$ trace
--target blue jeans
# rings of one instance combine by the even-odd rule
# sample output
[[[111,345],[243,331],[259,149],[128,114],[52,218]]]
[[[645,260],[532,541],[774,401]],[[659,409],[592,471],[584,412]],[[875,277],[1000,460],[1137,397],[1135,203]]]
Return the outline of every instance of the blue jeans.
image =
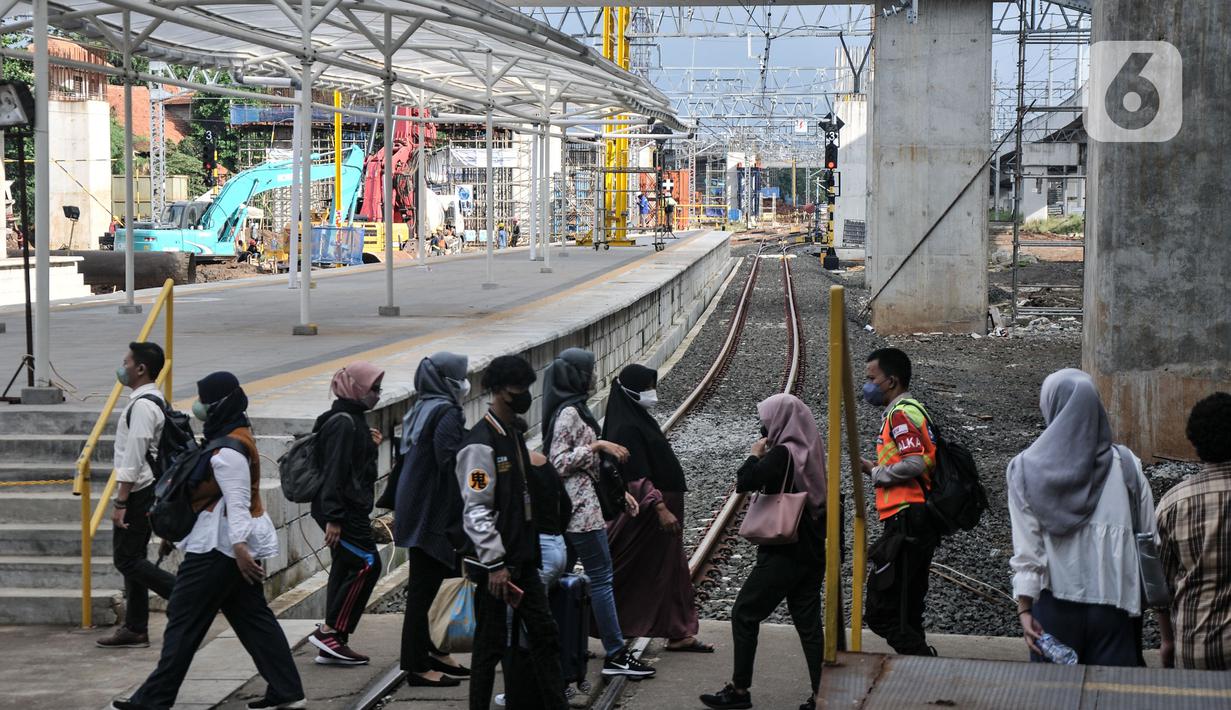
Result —
[[[607,657],[612,656],[621,651],[625,644],[618,619],[613,590],[613,567],[605,528],[587,532],[565,532],[565,538],[572,551],[580,561],[591,583],[592,609]]]
[[[539,533],[539,538],[541,557],[540,577],[545,590],[549,594],[559,580],[566,572],[567,559],[568,555],[565,540],[562,535],[552,535]]]

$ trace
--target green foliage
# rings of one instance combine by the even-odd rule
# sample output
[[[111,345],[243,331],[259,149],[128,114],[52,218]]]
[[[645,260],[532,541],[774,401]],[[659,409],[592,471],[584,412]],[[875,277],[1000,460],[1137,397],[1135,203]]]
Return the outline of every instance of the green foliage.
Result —
[[[989,221],[998,222],[1012,222],[1014,218],[1014,214],[1012,210],[1000,210],[994,209],[989,211]]]
[[[204,180],[204,174],[201,164],[201,150],[198,143],[192,137],[186,137],[177,144],[168,142],[166,157],[168,175],[186,175],[188,179],[188,196],[190,200],[207,190]]]

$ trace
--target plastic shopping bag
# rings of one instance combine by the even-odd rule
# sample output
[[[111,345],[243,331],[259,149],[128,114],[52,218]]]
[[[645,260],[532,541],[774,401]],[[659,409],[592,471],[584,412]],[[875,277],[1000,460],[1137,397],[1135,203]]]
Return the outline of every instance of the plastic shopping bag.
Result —
[[[445,579],[428,612],[429,627],[432,642],[442,653],[464,653],[472,650],[476,626],[475,609],[475,585],[465,578]]]

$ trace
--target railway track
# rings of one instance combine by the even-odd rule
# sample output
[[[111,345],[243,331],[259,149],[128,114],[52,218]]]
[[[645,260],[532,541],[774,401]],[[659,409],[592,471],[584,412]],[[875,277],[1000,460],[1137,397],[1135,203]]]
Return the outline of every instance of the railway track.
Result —
[[[787,354],[781,386],[783,392],[801,395],[804,378],[804,345],[803,326],[790,272],[790,259],[786,257],[789,245],[780,239],[765,239],[759,247],[729,323],[726,337],[715,360],[697,385],[685,398],[663,425],[664,432],[669,432],[709,397],[724,377],[738,348],[748,316],[764,252],[772,245],[781,248],[784,298],[784,317],[786,321]],[[694,586],[701,587],[729,553],[746,501],[745,495],[732,489],[689,559],[689,569]],[[366,687],[353,707],[357,710],[370,710],[399,688],[406,675],[395,663]],[[590,707],[595,710],[609,710],[615,706],[624,690],[627,680],[625,676],[618,676],[607,684],[603,692]],[[637,638],[631,644],[633,652],[638,656],[649,646],[650,638]]]

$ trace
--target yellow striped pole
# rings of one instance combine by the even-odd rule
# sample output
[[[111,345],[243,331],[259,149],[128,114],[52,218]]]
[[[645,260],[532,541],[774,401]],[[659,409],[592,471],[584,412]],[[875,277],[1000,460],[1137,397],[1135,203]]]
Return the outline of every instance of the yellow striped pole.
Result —
[[[341,111],[335,111],[334,116],[334,174],[335,178],[334,185],[334,209],[335,213],[334,222],[336,226],[341,226],[343,217],[342,190],[342,117]],[[334,107],[340,109],[342,105],[342,96],[340,90],[334,90]]]
[[[834,663],[837,657],[838,634],[845,632],[840,623],[841,609],[839,604],[840,566],[840,553],[839,540],[841,520],[840,495],[842,437],[841,413],[843,381],[843,355],[844,287],[834,285],[830,287],[829,320],[829,370],[828,393],[827,459],[825,607],[824,661]]]

